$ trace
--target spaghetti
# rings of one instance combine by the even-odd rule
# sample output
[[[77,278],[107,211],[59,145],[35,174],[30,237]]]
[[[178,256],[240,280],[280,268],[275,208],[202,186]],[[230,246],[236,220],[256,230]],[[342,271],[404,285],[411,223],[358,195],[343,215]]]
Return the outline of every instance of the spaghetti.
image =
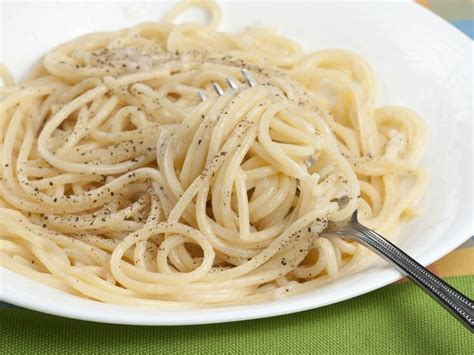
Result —
[[[85,35],[50,51],[22,82],[17,85],[5,67],[0,67],[2,82],[0,108],[0,265],[35,280],[70,293],[108,303],[169,308],[205,307],[260,302],[316,288],[318,281],[343,273],[361,252],[357,245],[343,239],[326,239],[318,236],[328,222],[347,219],[356,208],[365,225],[385,234],[393,232],[403,219],[412,215],[423,190],[424,176],[415,163],[423,142],[424,124],[413,112],[401,107],[375,107],[374,79],[366,62],[355,54],[341,50],[325,50],[305,55],[299,45],[266,29],[246,29],[238,34],[217,32],[221,11],[215,3],[189,1],[179,4],[162,23],[146,23],[115,32]],[[193,6],[205,7],[212,16],[208,24],[172,24],[177,15]],[[227,89],[222,96],[212,93],[212,82],[225,86],[227,77],[239,82],[239,90]],[[252,73],[259,85],[252,87],[245,85],[242,68]],[[196,93],[204,90],[209,97],[202,102]]]

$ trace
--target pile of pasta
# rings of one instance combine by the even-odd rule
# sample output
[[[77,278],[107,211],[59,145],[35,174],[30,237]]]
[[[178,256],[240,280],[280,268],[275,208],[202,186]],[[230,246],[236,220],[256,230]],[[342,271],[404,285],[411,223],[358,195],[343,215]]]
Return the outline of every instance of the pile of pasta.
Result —
[[[220,9],[214,2],[186,1],[174,8],[162,22],[145,23],[115,32],[89,34],[62,45],[47,54],[18,85],[3,65],[0,70],[4,85],[0,90],[0,265],[24,276],[75,295],[109,303],[166,308],[214,307],[266,301],[314,289],[320,282],[345,273],[362,249],[356,244],[342,238],[327,239],[319,235],[329,223],[348,219],[356,209],[365,225],[387,235],[393,233],[404,219],[414,216],[416,203],[422,195],[425,177],[415,162],[423,145],[424,125],[415,113],[405,108],[391,106],[375,107],[374,78],[367,63],[356,54],[342,50],[324,50],[305,54],[298,44],[267,29],[246,29],[236,34],[219,32]],[[211,13],[208,24],[173,24],[177,15],[195,5]],[[251,88],[242,75],[245,68],[259,84]],[[213,82],[226,89],[221,97],[211,89]],[[227,77],[238,82],[238,90],[227,87]],[[205,101],[197,95],[205,92]]]

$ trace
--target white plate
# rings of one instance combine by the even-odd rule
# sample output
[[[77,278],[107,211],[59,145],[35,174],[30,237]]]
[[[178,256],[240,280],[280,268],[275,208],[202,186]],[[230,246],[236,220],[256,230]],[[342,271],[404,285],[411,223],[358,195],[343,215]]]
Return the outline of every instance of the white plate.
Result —
[[[381,102],[407,106],[419,112],[429,124],[429,138],[422,163],[428,172],[430,180],[424,204],[423,215],[403,228],[396,241],[399,246],[425,265],[445,255],[469,238],[473,231],[472,184],[473,179],[472,120],[472,42],[450,25],[433,14],[413,3],[373,2],[353,3],[228,2],[222,4],[225,30],[236,30],[244,26],[262,24],[279,27],[281,32],[303,44],[307,50],[331,47],[345,48],[356,51],[366,58],[373,67],[383,93]],[[360,271],[302,295],[269,303],[241,307],[185,311],[169,311],[149,310],[104,304],[75,297],[37,283],[6,270],[0,268],[0,298],[7,302],[35,310],[67,317],[110,323],[157,325],[197,324],[224,322],[280,315],[319,307],[354,297],[386,285],[400,278],[400,274],[392,267],[380,260]],[[43,3],[28,4],[2,3],[3,11],[1,19],[3,59],[17,77],[21,77],[36,58],[56,45],[86,32],[116,29],[132,25],[138,22],[159,19],[172,6],[168,3]]]

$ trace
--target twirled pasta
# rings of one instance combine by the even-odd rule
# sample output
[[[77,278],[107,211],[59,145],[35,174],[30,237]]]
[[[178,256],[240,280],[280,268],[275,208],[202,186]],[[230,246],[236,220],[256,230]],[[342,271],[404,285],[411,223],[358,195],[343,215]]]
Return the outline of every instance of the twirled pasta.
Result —
[[[375,107],[374,79],[366,62],[355,54],[341,50],[325,50],[306,55],[297,44],[266,29],[246,29],[238,34],[217,32],[221,11],[215,3],[189,1],[179,4],[162,23],[146,23],[115,32],[84,35],[49,52],[21,83],[16,84],[4,66],[0,66],[4,87],[0,88],[0,162],[0,265],[41,282],[73,294],[109,303],[168,308],[204,307],[264,301],[315,288],[318,281],[342,273],[360,251],[357,245],[342,239],[326,239],[318,236],[329,221],[340,221],[350,216],[356,207],[365,225],[389,235],[404,217],[409,217],[423,191],[424,175],[415,165],[424,137],[424,123],[412,112],[402,107]],[[209,24],[173,24],[174,18],[192,5],[208,9],[211,15]],[[224,86],[228,76],[240,82],[240,90],[228,90],[221,96],[212,93],[211,85],[214,81]],[[248,69],[260,85],[246,86],[240,70]],[[201,102],[196,93],[206,91],[209,98]],[[344,207],[337,203],[343,196],[349,201]]]

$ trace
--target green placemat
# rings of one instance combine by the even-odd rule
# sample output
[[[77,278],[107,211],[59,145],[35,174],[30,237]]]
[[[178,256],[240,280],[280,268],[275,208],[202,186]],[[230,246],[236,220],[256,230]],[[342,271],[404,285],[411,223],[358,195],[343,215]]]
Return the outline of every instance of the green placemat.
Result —
[[[412,283],[391,285],[366,295],[334,305],[295,314],[259,320],[202,326],[168,327],[151,327],[111,325],[72,320],[21,309],[0,309],[0,354],[86,354],[151,353],[155,354],[232,353],[246,354],[265,353],[364,353],[382,354],[389,353],[431,354],[474,354],[474,336]],[[472,298],[474,291],[474,276],[447,278],[447,281]]]

